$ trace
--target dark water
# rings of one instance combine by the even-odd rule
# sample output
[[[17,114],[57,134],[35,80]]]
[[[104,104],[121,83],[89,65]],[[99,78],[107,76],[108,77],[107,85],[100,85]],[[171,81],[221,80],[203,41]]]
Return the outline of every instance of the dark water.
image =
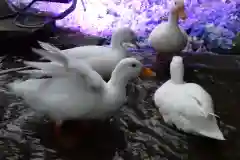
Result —
[[[63,159],[84,160],[99,159],[104,160],[113,159],[118,160],[122,159],[127,160],[138,160],[142,159],[147,160],[181,160],[236,160],[240,159],[240,128],[240,114],[240,102],[239,98],[240,92],[240,71],[236,60],[225,59],[223,64],[220,59],[213,62],[209,58],[193,60],[186,60],[187,66],[186,69],[186,80],[199,83],[213,96],[215,103],[216,114],[221,117],[219,124],[227,141],[216,141],[186,134],[166,125],[157,110],[153,105],[152,96],[157,87],[161,85],[164,81],[150,80],[143,81],[142,84],[132,86],[130,90],[129,99],[126,105],[122,107],[121,111],[108,123],[101,124],[96,123],[92,132],[85,135],[83,140],[81,140],[81,145],[77,145],[73,148],[67,149],[67,143],[72,143],[71,137],[63,143],[56,141],[53,135],[53,125],[47,118],[37,114],[28,107],[19,99],[7,91],[4,85],[9,82],[19,78],[24,79],[28,77],[13,73],[0,77],[0,121],[0,159],[21,160],[58,160]],[[5,58],[2,62],[2,69],[17,67],[19,64],[15,63],[13,58]],[[154,57],[144,55],[149,58],[144,58],[145,63],[150,63]],[[194,61],[203,62],[208,65],[197,65]]]

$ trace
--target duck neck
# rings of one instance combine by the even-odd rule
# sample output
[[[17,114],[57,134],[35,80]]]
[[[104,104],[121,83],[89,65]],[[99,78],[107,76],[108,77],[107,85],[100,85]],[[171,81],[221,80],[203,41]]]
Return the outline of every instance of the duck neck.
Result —
[[[117,49],[121,51],[123,52],[121,53],[125,53],[126,50],[123,46],[123,42],[121,38],[117,38],[121,36],[114,35],[111,40],[111,47],[115,49]]]
[[[124,89],[126,88],[128,81],[128,79],[119,72],[118,73],[115,69],[112,73],[111,78],[108,83],[109,84],[114,87],[117,87],[121,89],[121,88]]]
[[[179,84],[183,84],[184,82],[184,78],[183,80],[184,76],[184,68],[183,64],[180,66],[171,66],[170,69],[171,79],[174,83]]]
[[[169,14],[168,22],[169,24],[177,26],[178,25],[178,21],[179,17],[177,13],[171,12]]]

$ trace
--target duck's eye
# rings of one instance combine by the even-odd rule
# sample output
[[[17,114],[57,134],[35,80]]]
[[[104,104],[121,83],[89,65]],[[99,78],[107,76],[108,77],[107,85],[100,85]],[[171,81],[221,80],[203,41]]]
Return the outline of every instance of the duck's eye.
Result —
[[[130,65],[134,68],[138,65],[135,64]]]

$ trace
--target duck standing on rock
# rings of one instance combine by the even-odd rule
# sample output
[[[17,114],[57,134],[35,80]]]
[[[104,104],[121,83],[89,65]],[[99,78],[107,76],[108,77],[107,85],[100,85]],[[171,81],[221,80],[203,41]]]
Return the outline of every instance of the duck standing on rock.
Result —
[[[177,128],[187,132],[200,135],[219,140],[225,140],[222,133],[218,127],[216,117],[219,117],[214,114],[213,106],[213,102],[211,97],[202,87],[197,84],[193,83],[185,83],[183,79],[184,73],[184,69],[182,57],[178,56],[174,56],[170,65],[170,69],[171,79],[166,82],[159,88],[156,91],[153,98],[156,106],[157,106],[165,122],[169,124],[174,124]]]
[[[182,0],[175,0],[175,5],[171,8],[167,22],[163,22],[156,26],[150,34],[148,40],[150,45],[156,50],[157,54],[156,65],[156,69],[159,74],[164,74],[166,70],[169,71],[165,68],[169,68],[169,64],[173,55],[177,54],[183,50],[186,46],[188,41],[188,36],[186,32],[180,26],[179,28],[178,22],[179,18],[180,18],[184,20],[188,17],[187,16],[184,10],[184,1]]]

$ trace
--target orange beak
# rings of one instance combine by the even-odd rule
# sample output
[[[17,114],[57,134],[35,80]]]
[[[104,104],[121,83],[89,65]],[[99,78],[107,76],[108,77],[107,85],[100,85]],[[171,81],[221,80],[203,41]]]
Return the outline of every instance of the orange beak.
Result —
[[[178,9],[178,14],[180,19],[181,18],[182,20],[186,20],[187,16],[185,12],[184,7],[182,7]]]
[[[155,71],[154,73],[150,68],[143,67],[141,73],[140,72],[140,77],[155,77],[156,75]]]

